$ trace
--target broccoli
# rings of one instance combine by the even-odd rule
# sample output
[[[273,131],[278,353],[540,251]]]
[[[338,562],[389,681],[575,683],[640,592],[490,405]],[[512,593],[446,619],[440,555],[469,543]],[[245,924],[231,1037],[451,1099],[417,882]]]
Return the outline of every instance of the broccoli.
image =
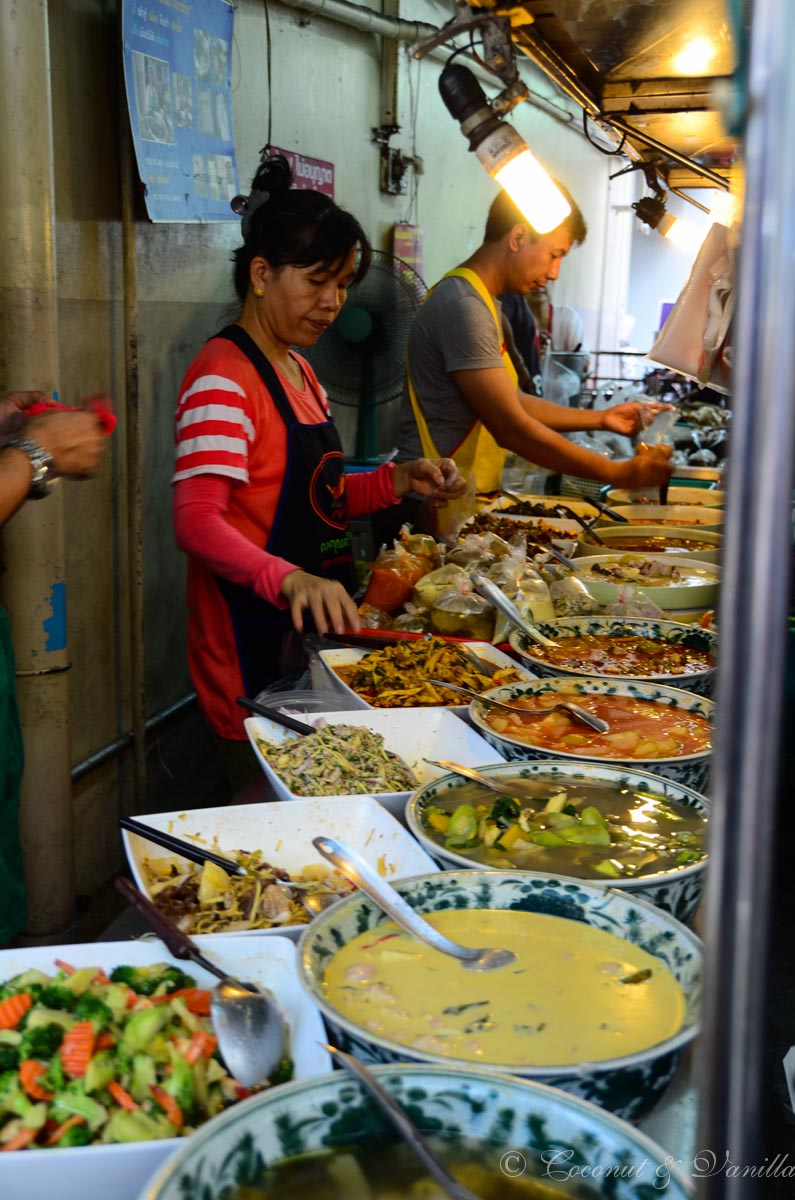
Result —
[[[46,1008],[57,1010],[72,1010],[76,1002],[76,995],[68,989],[58,984],[53,984],[42,988],[37,1001]]]
[[[165,966],[164,964],[155,964],[149,967],[122,966],[114,969],[110,977],[112,982],[125,984],[138,994],[146,996],[152,995],[162,984],[166,984],[166,991],[170,992],[180,989],[195,986],[195,980],[176,967]]]
[[[4,1044],[0,1044],[0,1076],[7,1072],[13,1071],[18,1067],[20,1059],[19,1049],[15,1046]]]
[[[53,1023],[41,1026],[37,1026],[25,1032],[19,1049],[21,1059],[32,1058],[42,1060],[49,1060],[56,1052],[63,1041],[64,1031],[63,1026]]]
[[[13,1105],[20,1092],[17,1070],[6,1070],[0,1077],[0,1113],[7,1113],[13,1111]]]
[[[288,1058],[283,1058],[269,1079],[272,1086],[288,1082],[294,1077],[294,1064],[292,1060]]]
[[[39,1082],[45,1089],[56,1093],[64,1090],[67,1085],[67,1081],[60,1055],[55,1055],[51,1060],[44,1075],[40,1078]]]
[[[97,997],[89,992],[83,992],[80,997],[74,1009],[75,1015],[79,1020],[90,1020],[98,1034],[111,1025],[113,1018],[113,1013],[109,1006]]]
[[[93,1139],[92,1133],[86,1125],[73,1125],[62,1135],[58,1142],[58,1147],[67,1147],[82,1146],[90,1144]]]

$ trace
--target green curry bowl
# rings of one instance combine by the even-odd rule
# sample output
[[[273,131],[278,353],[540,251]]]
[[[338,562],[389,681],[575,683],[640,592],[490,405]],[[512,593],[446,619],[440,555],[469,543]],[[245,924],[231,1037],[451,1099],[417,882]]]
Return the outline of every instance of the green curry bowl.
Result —
[[[601,761],[614,766],[645,770],[683,784],[698,792],[706,792],[709,773],[711,743],[687,753],[668,753],[657,749],[651,755],[644,752],[644,740],[627,751],[615,743],[599,754],[590,746],[591,730],[578,724],[566,741],[544,738],[541,719],[527,721],[519,739],[501,727],[504,713],[473,701],[469,707],[470,719],[485,739],[508,761],[540,761],[560,758],[574,762]],[[569,676],[538,679],[529,683],[504,685],[486,692],[483,697],[509,703],[541,696],[548,697],[548,702],[573,702],[608,720],[611,734],[641,729],[642,725],[626,724],[626,718],[615,720],[610,710],[610,699],[618,698],[621,705],[639,701],[654,702],[662,718],[666,709],[686,723],[693,717],[713,722],[714,705],[711,700],[684,690],[648,681],[592,676]]]
[[[479,1169],[491,1176],[491,1195],[500,1195],[500,1179],[508,1190],[512,1178],[538,1176],[540,1196],[588,1196],[598,1200],[644,1200],[655,1195],[667,1200],[686,1200],[693,1195],[689,1181],[661,1148],[636,1129],[595,1106],[563,1092],[498,1074],[489,1077],[448,1065],[392,1064],[373,1068],[381,1084],[397,1099],[423,1134],[439,1146],[448,1165],[460,1168],[476,1151]],[[288,1195],[318,1195],[318,1180],[328,1168],[326,1195],[379,1197],[427,1195],[427,1183],[395,1184],[400,1171],[415,1171],[410,1150],[399,1143],[378,1108],[344,1072],[287,1086],[244,1102],[197,1131],[152,1179],[140,1200],[218,1200],[222,1196],[238,1197],[277,1163],[287,1160],[309,1177],[304,1190],[292,1189]],[[364,1169],[370,1188],[357,1173]],[[427,1178],[417,1165],[417,1177]]]
[[[668,1036],[645,1049],[624,1056],[557,1066],[532,1064],[528,1026],[513,1026],[517,1065],[489,1062],[486,1045],[477,1061],[440,1052],[438,1038],[418,1037],[409,1045],[372,1030],[374,1022],[358,1023],[347,1016],[324,982],[332,958],[358,936],[382,928],[387,919],[382,910],[360,892],[317,917],[302,936],[298,945],[299,979],[323,1015],[333,1043],[366,1062],[389,1063],[417,1060],[463,1071],[506,1072],[525,1080],[550,1085],[630,1120],[639,1119],[654,1107],[673,1078],[682,1050],[697,1034],[701,971],[701,945],[697,938],[671,915],[642,900],[582,881],[524,872],[468,870],[403,879],[394,886],[403,898],[421,915],[465,909],[471,946],[479,925],[493,920],[493,910],[564,918],[572,945],[582,946],[597,929],[629,942],[623,957],[628,963],[643,950],[667,966],[682,993],[683,1011],[681,1024]],[[495,972],[471,973],[450,959],[461,975],[462,987],[474,980],[481,990],[491,991],[488,1018],[500,1023],[499,975],[510,966]],[[577,1038],[582,1030],[581,1015],[588,1010],[588,987],[596,992],[605,987],[603,978],[595,972],[585,988],[577,988],[573,1007]],[[429,1010],[433,1008],[433,989],[424,990]],[[635,984],[635,975],[618,982]]]
[[[488,847],[490,829],[476,844],[460,848],[452,847],[448,828],[441,829],[440,813],[452,813],[459,804],[490,806],[490,811],[501,796],[450,773],[417,789],[406,806],[406,821],[412,833],[443,870],[480,868],[568,874],[566,863],[572,863],[571,873],[591,884],[619,889],[625,896],[644,899],[688,924],[695,915],[701,901],[707,856],[701,847],[679,855],[681,862],[659,871],[644,866],[645,873],[622,875],[621,853],[607,844],[583,849],[576,845],[547,848],[531,845],[513,852],[503,847],[498,838]],[[649,796],[691,812],[696,817],[709,818],[709,800],[686,786],[649,772],[601,763],[546,760],[542,762],[500,763],[479,768],[479,772],[505,788],[505,797],[516,797],[520,805],[534,802],[522,799],[521,791],[511,788],[514,781],[530,784],[541,799],[533,807],[541,810],[547,797],[590,788],[603,789],[604,807],[609,808],[611,796],[637,795],[640,807]],[[643,823],[638,825],[641,843],[647,839]],[[680,836],[682,843],[694,844],[693,835]],[[680,831],[673,817],[670,827],[674,837]]]
[[[513,630],[509,637],[510,643],[525,665],[539,678],[590,676],[613,680],[634,679],[657,683],[705,696],[712,696],[717,652],[717,634],[698,627],[677,622],[646,618],[606,617],[583,615],[536,623],[540,632],[566,648],[568,638],[585,637],[595,640],[590,648],[584,648],[566,659],[566,665],[559,665],[536,643],[519,630]],[[608,663],[609,673],[592,664],[591,652],[603,649],[608,652],[613,646],[620,650],[622,638],[643,638],[655,644],[644,663],[630,673],[624,669],[614,669],[616,663]],[[706,655],[711,657],[713,663],[687,673],[673,670],[672,655],[665,656],[669,647],[671,652],[697,653],[700,661]]]

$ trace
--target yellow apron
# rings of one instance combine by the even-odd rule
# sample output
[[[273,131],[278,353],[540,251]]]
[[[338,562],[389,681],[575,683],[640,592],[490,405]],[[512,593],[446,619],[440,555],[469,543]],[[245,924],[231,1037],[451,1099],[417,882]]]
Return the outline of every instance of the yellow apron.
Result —
[[[469,482],[474,480],[475,492],[486,493],[495,491],[499,488],[506,454],[480,420],[475,419],[465,437],[449,457],[454,460],[459,471]],[[494,318],[497,329],[503,362],[514,386],[518,386],[518,377],[504,343],[501,325],[492,296],[479,276],[469,268],[459,267],[447,273],[443,278],[459,276],[466,279],[486,303]],[[430,458],[442,458],[435,445],[419,403],[416,391],[407,366],[407,384],[413,412],[418,429],[423,456]],[[457,502],[451,500],[445,508],[446,515],[451,515],[446,511]]]

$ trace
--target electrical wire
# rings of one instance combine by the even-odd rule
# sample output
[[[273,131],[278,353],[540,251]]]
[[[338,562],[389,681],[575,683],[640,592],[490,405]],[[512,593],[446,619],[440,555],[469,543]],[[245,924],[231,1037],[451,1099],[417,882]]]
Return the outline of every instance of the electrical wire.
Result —
[[[620,143],[614,150],[608,150],[592,139],[588,131],[588,115],[587,111],[584,107],[582,111],[583,121],[583,134],[587,141],[602,154],[606,156],[617,156],[623,153],[623,149],[626,142],[627,134],[623,132]],[[605,123],[609,124],[609,122],[599,114],[598,120],[605,120]]]
[[[266,144],[260,153],[263,158],[269,154],[272,141],[272,123],[273,111],[272,88],[272,39],[270,21],[270,16],[268,0],[263,0],[266,28],[266,58],[268,115]]]

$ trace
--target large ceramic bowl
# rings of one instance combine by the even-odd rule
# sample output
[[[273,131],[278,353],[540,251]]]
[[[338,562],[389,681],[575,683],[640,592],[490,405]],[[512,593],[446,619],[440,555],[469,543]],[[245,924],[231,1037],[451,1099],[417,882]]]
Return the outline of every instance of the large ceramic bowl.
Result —
[[[680,689],[651,683],[583,676],[570,678],[546,678],[527,684],[508,685],[489,691],[485,696],[509,702],[523,696],[555,693],[563,700],[573,700],[593,694],[626,695],[639,699],[659,702],[684,711],[697,713],[712,720],[714,708],[712,701]],[[671,758],[610,758],[599,756],[598,761],[611,765],[646,770],[701,792],[706,791],[711,750]],[[499,734],[485,721],[482,708],[476,700],[470,706],[470,717],[486,739],[509,761],[524,761],[562,759],[580,762],[589,760],[587,754],[571,754],[535,746]]]
[[[708,507],[723,508],[725,491],[702,487],[670,486],[667,493],[667,503],[677,505],[699,505]],[[623,489],[612,489],[607,493],[606,502],[609,506],[622,505],[636,505],[645,501],[657,504],[659,500],[659,488],[649,488],[630,491]]]
[[[705,562],[720,563],[722,538],[720,533],[701,528],[652,525],[639,525],[616,524],[600,526],[597,531],[605,545],[586,540],[584,533],[578,542],[575,557],[580,558],[614,552],[625,553],[639,551],[645,553],[673,555],[684,558],[692,557]],[[671,543],[658,550],[653,543],[642,545],[643,539],[670,539]],[[680,538],[697,545],[693,550],[675,544]],[[642,544],[623,544],[632,538]]]
[[[717,655],[717,635],[697,627],[684,625],[674,621],[661,621],[643,618],[579,616],[538,623],[535,627],[546,636],[565,645],[565,639],[574,636],[587,636],[597,638],[638,636],[677,645],[682,644],[713,655]],[[509,634],[509,642],[525,664],[539,677],[576,677],[585,675],[613,680],[632,678],[662,684],[709,697],[713,692],[715,666],[692,674],[649,673],[630,676],[596,671],[587,664],[578,669],[553,665],[538,656],[539,646],[518,629]]]
[[[627,788],[647,790],[704,815],[709,815],[709,800],[689,788],[648,772],[593,762],[574,763],[560,759],[542,762],[497,764],[480,768],[480,773],[497,782],[505,781],[506,794],[510,794],[510,780],[544,780],[562,784],[570,781],[605,782]],[[622,879],[589,878],[583,881],[593,885],[619,889],[624,895],[643,899],[668,912],[684,923],[689,923],[695,915],[701,900],[706,859],[694,864],[658,874]],[[418,840],[444,870],[467,868],[487,869],[486,865],[446,847],[429,833],[425,825],[424,814],[428,807],[442,802],[450,792],[460,788],[465,782],[460,776],[448,774],[416,791],[409,802],[406,814],[409,828]]]
[[[408,1112],[422,1133],[453,1139],[476,1139],[489,1145],[480,1165],[508,1175],[521,1175],[534,1161],[542,1182],[565,1178],[568,1170],[587,1170],[594,1182],[594,1194],[607,1200],[686,1200],[693,1195],[691,1186],[670,1155],[638,1130],[597,1107],[566,1093],[499,1074],[488,1077],[473,1071],[421,1064],[374,1066],[378,1080]],[[375,1139],[392,1139],[392,1132],[377,1106],[345,1072],[329,1077],[282,1087],[272,1094],[251,1098],[199,1131],[152,1179],[139,1200],[216,1200],[226,1188],[250,1183],[266,1165],[304,1154],[309,1155],[339,1147],[370,1147]]]
[[[665,611],[693,610],[715,606],[720,580],[720,566],[693,558],[681,558],[674,555],[626,552],[615,552],[575,560],[574,574],[579,578],[597,603],[604,606],[618,603],[627,587],[635,588]],[[656,574],[615,580],[601,573],[604,568],[613,569],[620,561],[623,572],[625,565],[634,571],[650,561]],[[660,576],[660,564],[678,571],[678,578]]]
[[[615,505],[612,510],[620,517],[625,517],[629,523],[636,525],[658,525],[705,529],[719,532],[723,525],[724,514],[722,509],[705,507],[696,505]],[[613,523],[611,518],[604,517],[605,522]]]
[[[653,954],[667,965],[682,988],[686,1003],[684,1024],[673,1036],[644,1051],[614,1059],[562,1067],[516,1066],[510,1073],[522,1078],[553,1085],[629,1119],[639,1118],[655,1105],[672,1079],[681,1051],[697,1034],[701,968],[701,944],[694,935],[665,911],[612,889],[542,874],[472,870],[402,880],[395,888],[420,915],[446,909],[524,911],[565,918],[615,934]],[[323,981],[330,958],[351,940],[388,919],[381,909],[360,893],[337,904],[319,917],[299,941],[299,972],[303,984],[322,1012],[334,1044],[367,1062],[425,1061],[472,1071],[505,1072],[507,1067],[482,1062],[475,1069],[470,1062],[408,1047],[360,1027],[339,1013],[326,997]]]

